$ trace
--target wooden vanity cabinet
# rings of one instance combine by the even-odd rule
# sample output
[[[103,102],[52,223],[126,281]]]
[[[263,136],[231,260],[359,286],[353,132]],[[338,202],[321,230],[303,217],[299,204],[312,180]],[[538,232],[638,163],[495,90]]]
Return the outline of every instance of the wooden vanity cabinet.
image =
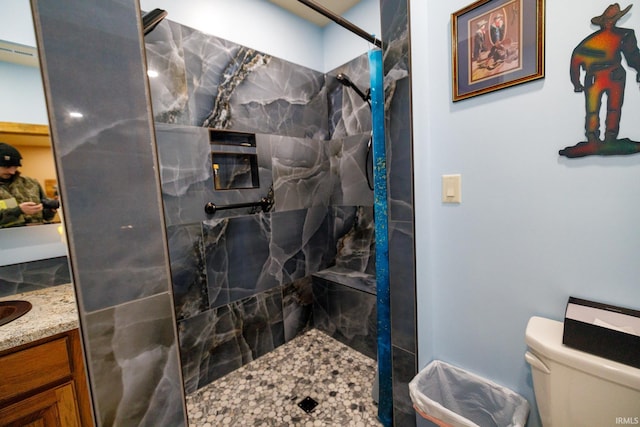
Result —
[[[78,427],[93,426],[93,421],[78,329],[76,329],[0,352],[0,426],[44,426]]]

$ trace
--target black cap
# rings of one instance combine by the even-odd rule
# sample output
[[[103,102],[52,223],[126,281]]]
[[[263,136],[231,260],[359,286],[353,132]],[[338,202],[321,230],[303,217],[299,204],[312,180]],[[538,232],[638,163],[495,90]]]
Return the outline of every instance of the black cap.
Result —
[[[6,167],[17,166],[21,166],[21,160],[22,158],[18,150],[12,146],[8,144],[0,142],[0,166]]]

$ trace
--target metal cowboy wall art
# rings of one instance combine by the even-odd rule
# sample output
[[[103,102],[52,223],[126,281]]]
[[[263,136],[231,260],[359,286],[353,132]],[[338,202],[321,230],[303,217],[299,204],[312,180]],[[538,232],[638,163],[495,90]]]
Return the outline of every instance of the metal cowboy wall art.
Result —
[[[594,25],[599,25],[600,29],[582,40],[572,53],[570,67],[570,76],[575,92],[585,92],[585,130],[586,140],[575,145],[560,150],[558,154],[571,158],[595,155],[626,155],[640,152],[640,142],[618,137],[625,87],[626,73],[621,61],[623,55],[628,66],[636,70],[636,81],[640,83],[640,53],[634,31],[630,29],[617,27],[616,22],[632,8],[631,4],[621,11],[619,3],[609,5],[602,15],[594,17],[591,21]],[[600,123],[600,113],[604,94],[606,94],[606,115],[603,138],[601,138]],[[583,83],[580,79],[582,69],[585,74]]]

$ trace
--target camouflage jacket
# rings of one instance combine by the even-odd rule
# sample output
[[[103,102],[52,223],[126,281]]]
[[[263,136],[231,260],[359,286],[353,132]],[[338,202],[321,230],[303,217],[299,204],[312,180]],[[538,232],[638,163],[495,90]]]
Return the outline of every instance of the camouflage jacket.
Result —
[[[41,200],[45,198],[44,192],[37,180],[17,174],[10,181],[6,182],[0,181],[0,200],[15,198],[18,205],[24,202],[28,202],[41,203]],[[37,214],[31,215],[24,215],[18,206],[4,209],[0,209],[0,228],[19,226],[26,225],[32,223],[42,223],[51,219],[55,216],[55,212],[49,209],[45,209]]]

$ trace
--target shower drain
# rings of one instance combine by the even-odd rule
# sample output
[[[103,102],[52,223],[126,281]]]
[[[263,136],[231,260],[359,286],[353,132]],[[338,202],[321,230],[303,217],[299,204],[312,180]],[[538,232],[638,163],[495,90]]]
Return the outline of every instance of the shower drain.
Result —
[[[298,406],[306,412],[308,413],[312,412],[314,408],[318,405],[318,402],[309,396],[307,396],[298,403]]]

